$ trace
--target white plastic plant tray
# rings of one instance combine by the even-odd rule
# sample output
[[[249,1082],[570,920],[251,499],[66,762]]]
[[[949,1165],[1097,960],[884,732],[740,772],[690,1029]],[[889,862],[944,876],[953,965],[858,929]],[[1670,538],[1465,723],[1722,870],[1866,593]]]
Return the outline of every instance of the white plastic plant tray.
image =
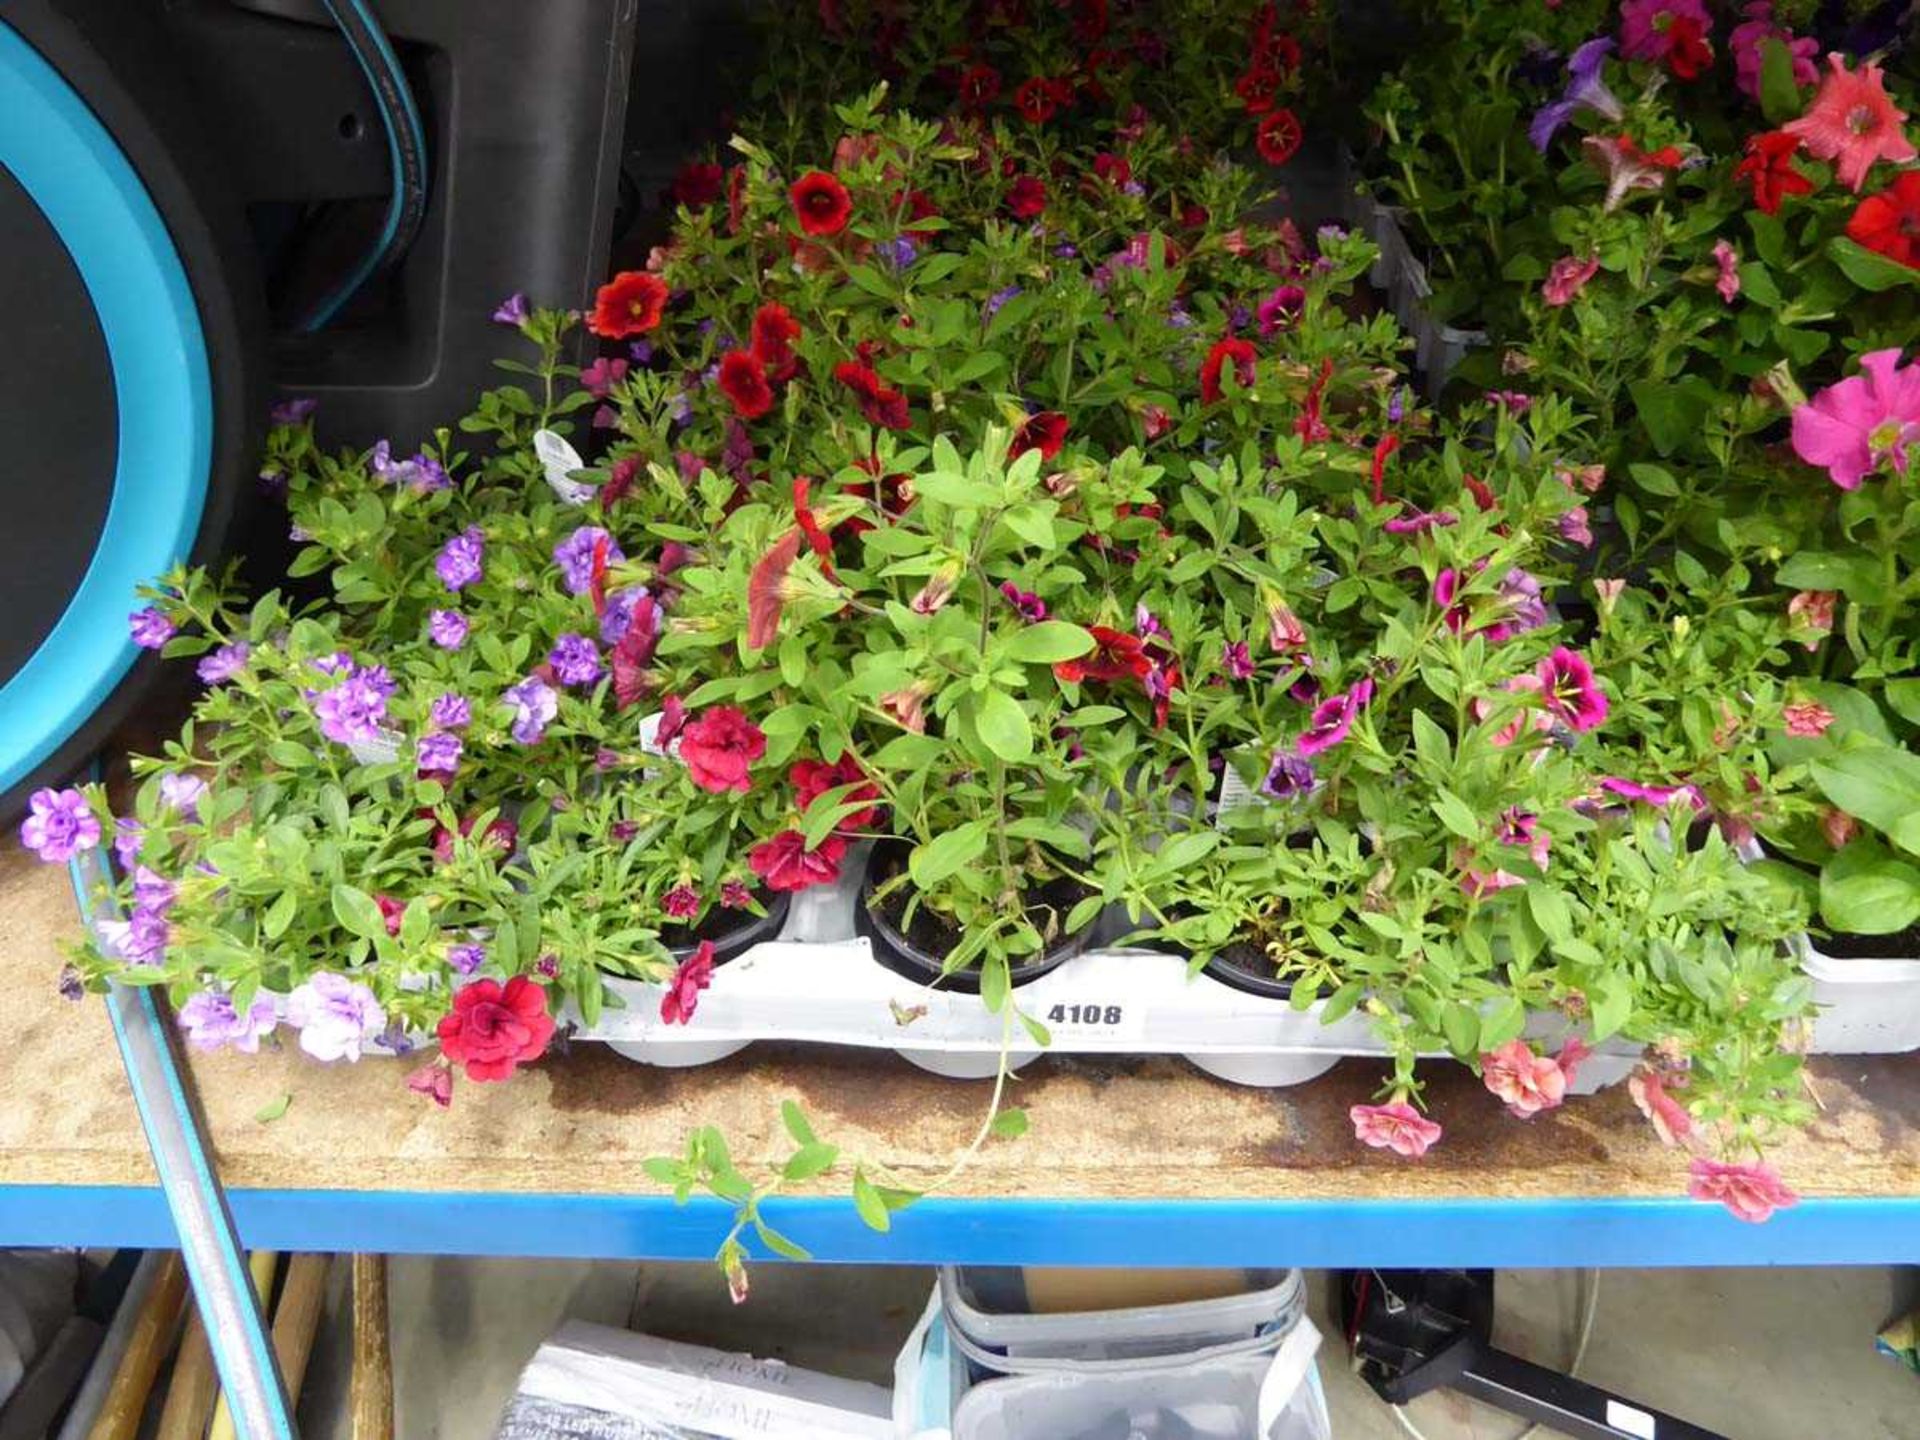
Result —
[[[1920,960],[1901,958],[1837,958],[1823,954],[1804,936],[1799,941],[1804,972],[1811,978],[1818,1014],[1814,1025],[1813,1052],[1830,1054],[1893,1054],[1920,1050]]]

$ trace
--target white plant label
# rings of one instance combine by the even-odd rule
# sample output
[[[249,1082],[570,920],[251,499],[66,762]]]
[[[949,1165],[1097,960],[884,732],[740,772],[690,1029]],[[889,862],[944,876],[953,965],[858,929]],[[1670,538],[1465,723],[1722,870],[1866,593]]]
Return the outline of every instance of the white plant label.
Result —
[[[1223,772],[1215,804],[1215,828],[1223,828],[1223,818],[1228,812],[1256,803],[1268,803],[1238,773],[1230,762],[1223,765]]]
[[[1056,1043],[1064,1039],[1136,1039],[1145,1033],[1148,1010],[1143,1003],[1114,996],[1089,995],[1048,1003],[1034,1015],[1047,1027]]]
[[[585,461],[569,442],[554,431],[544,429],[536,432],[533,438],[534,449],[543,466],[546,480],[550,487],[564,503],[576,506],[585,505],[597,495],[599,487],[570,478],[573,473],[585,468]]]
[[[1637,1437],[1641,1440],[1657,1440],[1656,1420],[1652,1415],[1609,1397],[1606,1408],[1606,1423],[1615,1429]]]
[[[358,763],[365,764],[391,763],[398,760],[405,737],[403,733],[395,730],[382,728],[366,739],[349,742],[348,748]]]

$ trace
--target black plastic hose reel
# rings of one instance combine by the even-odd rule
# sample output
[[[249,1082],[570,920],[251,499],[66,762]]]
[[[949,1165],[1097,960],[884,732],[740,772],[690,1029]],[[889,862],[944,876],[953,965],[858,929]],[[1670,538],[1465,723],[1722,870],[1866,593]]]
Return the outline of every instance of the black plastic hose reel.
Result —
[[[1356,1270],[1336,1275],[1341,1325],[1368,1385],[1386,1402],[1399,1407],[1432,1390],[1447,1388],[1580,1440],[1727,1440],[1723,1436],[1492,1347],[1494,1271],[1493,1270]]]

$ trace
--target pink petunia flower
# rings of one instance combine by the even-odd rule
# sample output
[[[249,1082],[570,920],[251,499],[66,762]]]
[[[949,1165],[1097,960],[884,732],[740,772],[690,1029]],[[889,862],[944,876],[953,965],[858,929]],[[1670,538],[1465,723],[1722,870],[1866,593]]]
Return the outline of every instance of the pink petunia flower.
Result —
[[[1506,724],[1489,739],[1496,748],[1505,748],[1513,744],[1525,733],[1545,734],[1552,729],[1552,717],[1544,710],[1524,703]],[[1545,685],[1537,673],[1528,672],[1508,679],[1501,688],[1507,692],[1525,697],[1542,693]],[[1495,703],[1485,698],[1476,698],[1473,706],[1476,719],[1484,722],[1495,710]]]
[[[1715,286],[1723,301],[1730,304],[1741,294],[1741,283],[1738,253],[1728,241],[1721,239],[1716,242],[1711,252],[1718,271]]]
[[[1609,708],[1607,697],[1597,684],[1590,663],[1577,653],[1561,645],[1555,649],[1536,666],[1547,709],[1575,731],[1588,731],[1606,720]]]
[[[1805,700],[1787,704],[1782,711],[1787,735],[1797,738],[1819,738],[1833,724],[1836,717],[1831,710],[1814,700]]]
[[[1542,1111],[1558,1107],[1563,1102],[1569,1078],[1556,1059],[1536,1054],[1524,1040],[1516,1039],[1481,1057],[1482,1077],[1487,1089],[1505,1103],[1510,1112],[1522,1118],[1528,1118]]]
[[[1607,193],[1603,209],[1612,213],[1633,190],[1662,190],[1668,174],[1680,168],[1685,158],[1677,147],[1669,145],[1654,151],[1642,151],[1629,135],[1605,136],[1589,135],[1581,142],[1588,161],[1599,169],[1607,182]]]
[[[1908,471],[1908,446],[1920,438],[1920,365],[1900,366],[1900,350],[1888,349],[1869,353],[1861,357],[1861,373],[1830,385],[1792,413],[1792,445],[1801,460],[1826,469],[1832,482],[1844,490],[1856,490],[1866,476],[1888,465],[1903,477]]]
[[[1398,1101],[1387,1105],[1354,1105],[1348,1113],[1354,1127],[1356,1139],[1373,1148],[1388,1149],[1408,1158],[1420,1158],[1443,1135],[1442,1125],[1421,1116],[1409,1103]]]
[[[1802,88],[1814,85],[1819,78],[1816,60],[1818,42],[1811,36],[1794,37],[1790,29],[1774,21],[1772,0],[1750,0],[1744,7],[1745,20],[1729,33],[1729,46],[1734,58],[1737,88],[1756,102],[1760,100],[1765,41],[1777,38],[1786,48],[1790,58],[1794,85]]]
[[[1829,54],[1830,69],[1812,105],[1801,117],[1782,126],[1784,132],[1798,137],[1808,152],[1818,159],[1836,161],[1836,177],[1856,193],[1863,189],[1869,169],[1879,160],[1903,164],[1916,159],[1916,151],[1903,132],[1907,114],[1897,108],[1886,92],[1880,67],[1868,62],[1858,71],[1848,71],[1840,54]]]
[[[1838,591],[1802,591],[1795,594],[1788,603],[1787,612],[1791,632],[1809,652],[1816,651],[1833,628]]]
[[[710,941],[702,941],[694,952],[679,964],[667,984],[661,998],[660,1015],[664,1024],[685,1024],[690,1022],[697,1010],[699,994],[710,986],[714,968],[714,947]]]
[[[1668,1094],[1659,1076],[1651,1070],[1638,1069],[1627,1079],[1630,1097],[1652,1126],[1663,1145],[1671,1147],[1684,1143],[1692,1134],[1693,1122],[1688,1110]]]
[[[1562,308],[1573,300],[1598,271],[1600,262],[1597,255],[1582,259],[1571,254],[1555,260],[1541,288],[1546,305]]]
[[[1691,1163],[1688,1193],[1692,1199],[1721,1202],[1736,1218],[1749,1223],[1763,1223],[1777,1211],[1797,1204],[1799,1198],[1771,1167],[1761,1164],[1725,1164],[1697,1156]]]

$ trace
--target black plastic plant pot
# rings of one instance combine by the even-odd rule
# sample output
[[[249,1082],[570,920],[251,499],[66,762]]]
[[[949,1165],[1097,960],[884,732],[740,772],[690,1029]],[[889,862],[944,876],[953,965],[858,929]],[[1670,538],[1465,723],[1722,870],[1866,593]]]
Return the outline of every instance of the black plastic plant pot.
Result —
[[[662,939],[676,963],[683,962],[692,956],[703,942],[712,942],[714,964],[718,966],[737,958],[756,945],[776,938],[784,925],[790,908],[791,895],[783,892],[769,892],[759,897],[766,908],[765,915],[722,909],[714,909],[703,924],[694,928],[672,927],[662,934]]]
[[[982,979],[978,968],[943,972],[943,961],[947,951],[928,948],[924,931],[919,940],[912,938],[874,901],[877,885],[905,870],[909,846],[898,840],[877,843],[870,855],[855,909],[855,931],[870,940],[876,961],[902,977],[923,984],[939,982],[951,990],[978,995]],[[1088,947],[1095,929],[1091,923],[1075,934],[1062,938],[1035,959],[1010,967],[1010,983],[1016,988],[1045,975]]]
[[[1293,981],[1273,975],[1271,964],[1251,942],[1236,941],[1212,957],[1203,968],[1204,974],[1229,987],[1247,994],[1284,1003],[1291,1001]]]

